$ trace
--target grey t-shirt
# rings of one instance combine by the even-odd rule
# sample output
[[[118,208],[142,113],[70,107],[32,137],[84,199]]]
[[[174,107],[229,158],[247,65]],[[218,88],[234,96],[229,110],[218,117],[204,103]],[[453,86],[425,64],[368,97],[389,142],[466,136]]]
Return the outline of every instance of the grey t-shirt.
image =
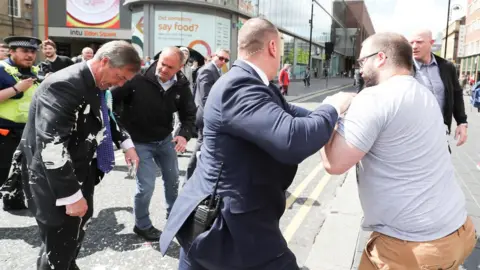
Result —
[[[339,121],[338,131],[349,143],[366,153],[359,165],[358,190],[364,214],[364,229],[376,231],[399,239],[411,241],[430,241],[446,236],[460,227],[466,220],[466,211],[464,194],[455,179],[454,170],[448,150],[442,114],[435,96],[426,88],[411,76],[395,76],[383,83],[364,90],[355,97],[345,117]]]

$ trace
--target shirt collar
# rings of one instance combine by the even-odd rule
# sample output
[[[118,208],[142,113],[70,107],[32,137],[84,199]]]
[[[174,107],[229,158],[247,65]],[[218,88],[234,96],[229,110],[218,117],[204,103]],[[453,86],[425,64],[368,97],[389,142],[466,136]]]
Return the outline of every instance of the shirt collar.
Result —
[[[426,64],[421,63],[414,59],[414,63],[416,68],[419,69],[424,66],[431,66],[433,65],[438,66],[438,64],[434,55],[432,53],[431,55],[431,59],[430,63]]]
[[[93,72],[91,66],[91,61],[89,60],[87,61],[86,61],[88,69],[89,69],[91,73],[94,80],[96,87],[97,85],[97,83]]]
[[[158,74],[159,73],[154,74],[156,75],[157,80],[162,87],[166,91],[174,84],[177,82],[177,76],[176,74],[169,80],[165,82],[162,82],[159,77]]]
[[[264,84],[267,86],[270,84],[268,78],[264,72],[262,70],[252,63],[246,60],[241,60],[243,61],[255,70],[255,71],[260,77]]]

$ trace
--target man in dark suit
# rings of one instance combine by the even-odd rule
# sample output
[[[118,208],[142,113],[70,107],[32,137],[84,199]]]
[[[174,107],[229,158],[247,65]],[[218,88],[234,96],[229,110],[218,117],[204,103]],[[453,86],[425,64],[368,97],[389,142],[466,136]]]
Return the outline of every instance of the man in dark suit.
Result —
[[[447,127],[447,131],[450,135],[452,120],[452,116],[456,120],[457,126],[455,130],[455,139],[457,139],[457,146],[463,145],[467,139],[467,128],[468,126],[464,103],[463,90],[460,86],[456,69],[454,65],[448,61],[432,53],[431,49],[434,42],[431,31],[427,30],[419,30],[411,36],[409,41],[413,49],[414,67],[414,75],[417,80],[430,90],[434,94],[438,101],[444,117],[444,122]]]
[[[196,169],[177,199],[160,239],[160,249],[164,255],[172,239],[176,236],[181,246],[179,269],[206,269],[210,270],[241,269],[260,269],[265,270],[298,269],[295,257],[288,247],[279,227],[279,221],[285,210],[285,192],[294,179],[298,164],[321,148],[329,140],[339,115],[345,111],[353,94],[341,93],[332,97],[329,104],[323,104],[313,112],[287,103],[276,86],[269,83],[275,77],[280,65],[280,35],[275,26],[265,19],[254,18],[247,21],[240,30],[238,39],[240,60],[236,61],[230,71],[220,78],[212,88],[204,110],[204,140]],[[192,213],[200,213],[197,206],[213,193],[217,182],[218,186],[217,194],[220,198],[218,214],[201,234],[191,237]]]
[[[229,50],[225,49],[218,49],[212,59],[212,61],[206,64],[198,71],[196,81],[195,96],[194,96],[197,109],[196,120],[196,124],[198,135],[197,141],[191,157],[189,161],[184,181],[185,183],[190,178],[196,168],[197,160],[197,156],[199,153],[203,140],[203,116],[205,104],[211,89],[214,84],[220,77],[222,72],[221,71],[225,64],[229,62],[230,54]]]
[[[93,213],[93,196],[95,184],[114,167],[113,141],[125,150],[125,157],[128,163],[133,162],[138,163],[138,157],[128,134],[120,127],[109,110],[105,97],[105,90],[113,86],[120,86],[132,78],[140,69],[141,61],[133,46],[123,41],[113,41],[103,45],[92,60],[81,64],[71,66],[52,74],[39,86],[32,100],[28,119],[19,148],[24,156],[24,187],[29,206],[38,223],[42,245],[37,263],[37,269],[78,269],[75,262],[84,236],[86,225]]]

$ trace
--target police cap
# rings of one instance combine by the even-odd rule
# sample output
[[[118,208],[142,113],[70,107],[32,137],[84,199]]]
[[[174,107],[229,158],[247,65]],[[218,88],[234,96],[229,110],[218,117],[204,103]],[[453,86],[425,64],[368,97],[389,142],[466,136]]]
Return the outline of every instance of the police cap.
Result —
[[[10,48],[15,47],[19,47],[33,49],[38,50],[43,42],[39,39],[34,37],[22,36],[12,36],[4,38],[4,41]]]

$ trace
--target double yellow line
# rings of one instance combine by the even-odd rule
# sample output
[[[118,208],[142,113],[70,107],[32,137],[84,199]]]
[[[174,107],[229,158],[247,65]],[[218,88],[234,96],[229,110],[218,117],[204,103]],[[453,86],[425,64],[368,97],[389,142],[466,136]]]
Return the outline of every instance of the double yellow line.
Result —
[[[317,184],[315,188],[308,197],[289,224],[283,233],[284,237],[288,243],[291,239],[302,223],[311,209],[315,201],[320,195],[331,178],[331,175],[325,172],[325,174],[320,180]],[[322,164],[318,164],[310,173],[296,188],[292,194],[287,198],[286,203],[286,207],[287,211],[290,208],[300,195],[310,183],[324,168]]]

